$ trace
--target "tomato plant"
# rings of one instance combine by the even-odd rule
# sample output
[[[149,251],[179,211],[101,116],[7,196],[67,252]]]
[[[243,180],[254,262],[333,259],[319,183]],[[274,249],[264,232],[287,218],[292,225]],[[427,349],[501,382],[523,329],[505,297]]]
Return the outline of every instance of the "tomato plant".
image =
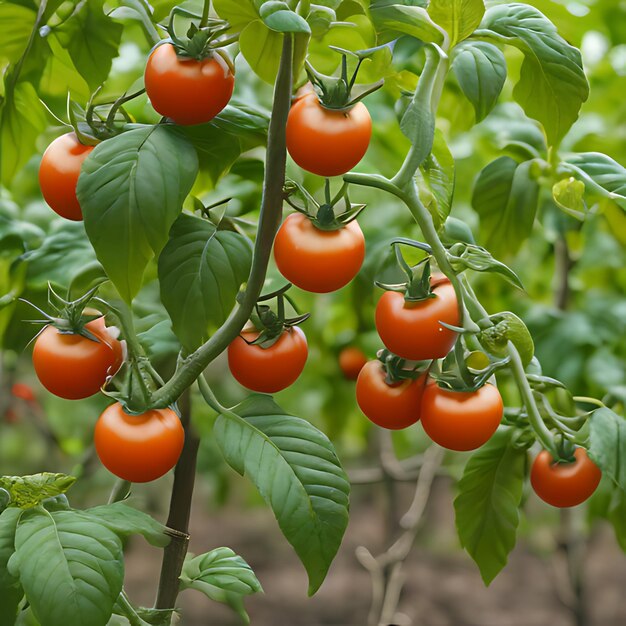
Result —
[[[444,495],[455,482],[455,529],[487,585],[501,572],[516,541],[522,513],[529,533],[552,522],[524,498],[529,483],[548,504],[567,506],[591,500],[584,525],[561,516],[575,614],[584,612],[583,573],[574,556],[586,530],[601,519],[613,526],[619,546],[626,546],[624,473],[619,459],[625,458],[623,308],[626,178],[623,126],[622,7],[610,0],[587,3],[485,3],[481,0],[434,0],[408,3],[221,0],[197,2],[32,2],[0,1],[0,26],[11,35],[0,44],[0,472],[0,557],[0,623],[44,626],[172,623],[181,590],[194,589],[235,609],[245,621],[244,598],[262,587],[247,562],[227,547],[211,547],[196,556],[187,555],[194,484],[208,479],[212,516],[238,479],[227,465],[256,488],[308,573],[310,595],[321,587],[348,527],[351,484],[368,484],[374,498],[354,498],[353,510],[372,502],[395,542],[381,555],[357,551],[374,583],[369,617],[354,612],[355,623],[390,624],[415,619],[401,592],[431,488]],[[164,551],[154,608],[137,607],[124,587],[125,539],[137,533]],[[175,467],[150,493],[157,508],[170,498],[166,526],[140,510],[134,483],[161,479]],[[395,482],[416,484],[407,514],[395,521],[401,498]],[[53,394],[34,394],[19,386],[36,378]],[[257,501],[237,482],[238,504]],[[102,464],[92,463],[93,443]]]
[[[154,409],[138,415],[128,414],[118,402],[107,408],[98,419],[94,432],[94,443],[97,454],[104,466],[112,473],[126,481],[142,483],[156,480],[173,468],[178,460],[182,451],[184,442],[184,431],[179,418],[172,409]]]

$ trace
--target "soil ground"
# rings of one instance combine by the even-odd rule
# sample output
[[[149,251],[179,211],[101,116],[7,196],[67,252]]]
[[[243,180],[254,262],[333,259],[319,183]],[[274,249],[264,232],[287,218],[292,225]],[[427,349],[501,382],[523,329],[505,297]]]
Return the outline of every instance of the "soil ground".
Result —
[[[218,546],[229,546],[249,562],[263,585],[265,593],[251,597],[246,602],[253,626],[366,626],[370,600],[370,577],[355,558],[355,548],[363,544],[375,553],[384,548],[384,521],[371,495],[376,491],[368,487],[355,487],[350,522],[344,542],[323,586],[312,599],[306,596],[307,580],[303,568],[282,536],[270,511],[264,508],[246,509],[232,505],[216,512],[208,511],[202,489],[197,490],[191,524],[191,551],[200,553]],[[558,598],[553,563],[547,555],[541,556],[521,540],[509,559],[509,564],[489,588],[485,587],[472,560],[456,546],[450,487],[445,480],[437,485],[414,549],[405,566],[406,582],[398,609],[407,617],[406,623],[416,626],[569,626],[574,623],[570,612]],[[594,532],[586,557],[586,577],[589,620],[587,626],[626,626],[626,558],[617,546],[610,528],[601,526]],[[152,605],[161,553],[137,538],[129,547],[126,581],[127,590],[134,601],[145,606]],[[212,602],[197,592],[187,590],[180,597],[184,626],[235,626],[241,623],[229,609]],[[411,495],[408,491],[400,496],[400,504]]]

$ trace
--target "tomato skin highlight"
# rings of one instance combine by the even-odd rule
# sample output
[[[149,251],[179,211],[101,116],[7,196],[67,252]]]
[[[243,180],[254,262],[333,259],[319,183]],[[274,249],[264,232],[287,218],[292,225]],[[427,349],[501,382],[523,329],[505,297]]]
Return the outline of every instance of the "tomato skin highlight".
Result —
[[[440,325],[440,321],[456,326],[460,325],[460,317],[454,288],[448,280],[442,280],[434,285],[433,292],[437,297],[415,302],[406,302],[402,293],[386,290],[377,303],[375,318],[377,331],[385,346],[396,355],[409,360],[431,360],[445,357],[453,347],[458,334]]]
[[[315,293],[326,293],[338,290],[350,282],[361,268],[365,255],[365,240],[359,224],[354,220],[338,230],[326,231],[319,229],[303,214],[295,213],[288,216],[279,229],[274,244],[274,256],[278,269],[285,278],[301,289]]]
[[[534,491],[543,501],[555,507],[562,508],[572,507],[580,504],[589,498],[597,488],[602,476],[601,470],[592,462],[584,448],[578,447],[574,452],[575,461],[571,463],[554,463],[552,456],[547,450],[542,450],[535,459],[532,466],[530,479]]]
[[[220,55],[215,54],[200,61],[193,59],[183,59],[178,57],[173,44],[165,43],[156,47],[150,55],[146,65],[144,77],[146,92],[155,111],[181,125],[190,125],[204,123],[210,121],[228,104],[234,90],[234,75],[226,61]]]
[[[328,109],[322,106],[316,94],[312,93],[298,98],[290,110],[287,123],[287,148],[293,160],[302,168],[314,174],[327,177],[341,175],[352,169],[364,156],[368,148],[372,130],[372,121],[369,113],[362,101],[345,111]]]
[[[406,380],[394,385],[388,385],[385,380],[386,375],[382,364],[376,360],[371,360],[361,370],[356,381],[356,398],[361,410],[369,420],[381,427],[392,430],[399,430],[415,424],[421,417],[421,403],[428,375],[425,373],[415,380]]]
[[[341,350],[338,357],[339,366],[344,376],[348,380],[356,380],[360,372],[368,361],[362,350],[354,346],[349,346]]]
[[[253,391],[264,393],[275,393],[293,384],[302,372],[308,356],[308,347],[306,338],[302,330],[298,327],[291,327],[284,330],[280,338],[270,348],[263,348],[257,345],[250,345],[244,340],[253,341],[258,337],[259,332],[244,332],[233,341],[228,348],[228,361],[230,370],[234,378],[243,386]]]
[[[44,153],[39,168],[39,182],[42,194],[47,204],[60,216],[73,221],[79,221],[83,219],[81,208],[76,195],[76,188],[82,164],[94,148],[81,143],[74,132],[70,132],[53,140]]]
[[[52,326],[47,326],[37,338],[33,350],[33,365],[40,382],[49,391],[59,397],[73,400],[86,398],[98,392],[108,377],[116,373],[123,361],[123,351],[121,343],[110,336],[106,330],[104,318],[100,318],[87,323],[86,328],[101,341],[96,342],[77,334],[62,334]]]
[[[104,466],[113,474],[124,480],[140,483],[149,482],[161,477],[175,466],[182,451],[185,437],[183,427],[180,420],[172,409],[153,409],[139,415],[128,415],[119,402],[107,407],[95,425],[94,442],[97,453]]]
[[[443,389],[432,381],[425,389],[421,406],[422,412],[421,421],[426,434],[436,443],[447,449],[457,451],[467,451],[477,449],[489,440],[497,429],[502,419],[504,407],[500,393],[494,385],[487,384],[473,392],[462,392]]]

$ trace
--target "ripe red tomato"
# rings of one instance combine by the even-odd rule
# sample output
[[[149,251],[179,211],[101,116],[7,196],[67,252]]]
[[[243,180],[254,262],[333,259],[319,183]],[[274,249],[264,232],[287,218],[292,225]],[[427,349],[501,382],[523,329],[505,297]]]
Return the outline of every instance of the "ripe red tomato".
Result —
[[[585,448],[578,447],[574,452],[575,461],[570,463],[555,463],[550,452],[543,450],[538,454],[533,463],[531,471],[531,484],[536,494],[547,503],[560,508],[576,506],[589,498],[598,486],[602,476],[601,471],[588,456]]]
[[[417,422],[420,418],[420,412],[421,402],[427,378],[426,372],[415,380],[407,380],[391,385],[387,384],[385,372],[381,363],[376,360],[371,360],[361,370],[356,381],[356,396],[359,406],[368,419],[381,427],[394,430],[403,429]]]
[[[45,151],[40,164],[39,173],[39,182],[44,199],[57,214],[69,220],[78,221],[83,219],[82,212],[76,194],[76,187],[81,169],[83,163],[93,149],[93,146],[88,146],[81,143],[74,132],[70,132],[55,139]]]
[[[436,443],[447,449],[458,451],[467,451],[476,449],[486,443],[498,428],[503,416],[503,402],[498,389],[493,385],[487,384],[473,392],[465,392],[446,390],[431,382],[426,387],[421,404],[422,424],[427,435]]]
[[[291,108],[287,123],[287,147],[290,155],[299,166],[308,171],[318,175],[327,177],[341,175],[353,168],[365,155],[371,138],[372,122],[368,110],[361,101],[348,110],[334,110],[326,108],[321,104],[315,93],[297,99]]]
[[[367,359],[364,353],[358,347],[350,346],[341,350],[338,359],[340,368],[345,378],[349,380],[356,380],[360,372],[367,362]]]
[[[96,423],[94,437],[95,448],[102,463],[110,472],[124,480],[142,483],[154,480],[162,476],[175,466],[183,449],[185,435],[181,421],[172,409],[153,409],[139,415],[131,415],[125,412],[120,402],[106,408]]]
[[[16,398],[18,398],[28,403],[36,403],[37,399],[31,386],[25,383],[17,382],[12,385],[11,394]]]
[[[375,317],[377,330],[383,343],[392,353],[409,360],[429,360],[445,357],[455,344],[457,334],[441,325],[440,321],[458,327],[460,319],[456,296],[452,285],[447,279],[437,278],[432,280],[435,297],[415,302],[406,302],[402,293],[386,290],[377,304]]]
[[[99,318],[88,323],[85,327],[100,340],[97,342],[77,334],[62,334],[54,326],[47,326],[36,339],[33,351],[33,363],[35,371],[42,385],[52,393],[66,399],[82,399],[97,393],[106,381],[107,377],[116,373],[123,361],[123,352],[121,343],[110,336],[106,329],[104,318]]]
[[[263,348],[258,345],[250,345],[244,340],[253,341],[258,337],[259,332],[244,332],[233,341],[228,348],[228,361],[231,373],[240,384],[253,391],[264,393],[274,393],[291,385],[300,375],[306,362],[308,354],[308,347],[305,335],[299,327],[292,327],[284,330],[281,336],[271,347]]]
[[[145,89],[154,109],[163,116],[168,117],[178,124],[185,125],[199,124],[211,121],[228,103],[234,90],[234,75],[230,67],[218,53],[201,60],[185,59],[178,56],[173,45],[166,43],[155,48],[148,59],[145,70]]]
[[[325,231],[318,228],[303,214],[295,213],[288,216],[278,231],[274,244],[274,256],[278,269],[287,280],[304,290],[316,293],[325,293],[334,291],[348,284],[359,271],[365,256],[365,242],[363,234],[355,219],[339,230]]]

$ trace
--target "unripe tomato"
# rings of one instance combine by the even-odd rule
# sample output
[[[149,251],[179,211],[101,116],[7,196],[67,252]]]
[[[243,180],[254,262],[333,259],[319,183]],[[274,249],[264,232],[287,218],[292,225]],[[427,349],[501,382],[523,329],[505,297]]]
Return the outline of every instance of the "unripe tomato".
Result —
[[[364,353],[357,347],[349,346],[341,350],[338,359],[340,368],[344,376],[348,380],[356,380],[360,372],[367,362],[367,359]]]
[[[242,385],[253,391],[264,393],[275,393],[291,385],[300,375],[306,362],[308,354],[308,347],[305,335],[299,327],[285,328],[279,339],[271,346],[267,348],[247,343],[255,340],[259,336],[259,332],[244,332],[233,341],[228,348],[228,361],[230,370],[235,379]]]
[[[386,290],[377,304],[375,317],[377,330],[385,346],[396,355],[409,360],[429,360],[445,357],[455,344],[457,334],[441,325],[440,321],[455,326],[459,325],[460,319],[456,296],[452,284],[446,279],[438,278],[432,280],[435,297],[415,302],[406,302],[402,293]]]
[[[164,475],[176,465],[183,448],[185,435],[181,421],[172,409],[153,409],[139,415],[131,415],[125,412],[120,402],[107,407],[96,423],[94,435],[95,448],[102,463],[110,472],[124,480],[141,483],[154,480]]]
[[[426,434],[436,443],[449,450],[462,451],[474,450],[487,442],[497,429],[503,417],[503,402],[498,389],[493,385],[487,384],[473,392],[466,392],[446,390],[431,382],[425,389],[421,406],[421,421]]]
[[[104,318],[99,318],[88,323],[85,327],[100,341],[94,341],[79,334],[63,334],[52,326],[47,326],[36,339],[33,351],[33,363],[35,371],[42,385],[53,394],[66,399],[81,399],[96,394],[105,383],[107,378],[115,374],[123,362],[123,352],[121,343],[110,336],[106,329]]]
[[[336,110],[325,108],[320,102],[315,93],[299,98],[293,105],[289,113],[286,130],[287,134],[287,148],[294,161],[302,168],[312,173],[326,177],[342,175],[354,167],[365,155],[371,138],[372,126],[371,116],[362,101],[347,110]]]
[[[76,194],[76,187],[83,163],[93,149],[93,146],[88,146],[81,143],[74,132],[70,132],[55,139],[45,151],[40,164],[39,173],[39,181],[42,194],[48,205],[59,215],[69,220],[78,221],[83,219],[82,212]]]
[[[228,104],[234,90],[234,75],[229,65],[218,53],[202,60],[186,59],[178,56],[173,45],[168,42],[156,47],[148,59],[144,74],[146,92],[155,110],[162,115],[171,119],[178,124],[189,125],[204,123],[210,121]]]
[[[597,488],[602,476],[601,471],[588,456],[585,448],[579,447],[574,451],[575,461],[570,463],[555,463],[550,452],[543,450],[538,454],[533,463],[531,471],[531,484],[536,494],[548,504],[560,508],[576,506],[589,498]]]
[[[349,283],[359,271],[365,256],[365,242],[363,234],[356,220],[337,230],[325,231],[318,228],[303,214],[295,213],[288,216],[278,231],[274,244],[274,256],[278,269],[285,278],[303,290],[316,293],[325,293],[337,290]]]
[[[378,360],[371,360],[361,370],[356,381],[356,394],[357,402],[363,413],[374,423],[384,428],[396,430],[405,428],[417,422],[420,418],[420,408],[427,377],[426,372],[415,380],[407,380],[390,385],[385,381],[386,375],[383,366]]]

